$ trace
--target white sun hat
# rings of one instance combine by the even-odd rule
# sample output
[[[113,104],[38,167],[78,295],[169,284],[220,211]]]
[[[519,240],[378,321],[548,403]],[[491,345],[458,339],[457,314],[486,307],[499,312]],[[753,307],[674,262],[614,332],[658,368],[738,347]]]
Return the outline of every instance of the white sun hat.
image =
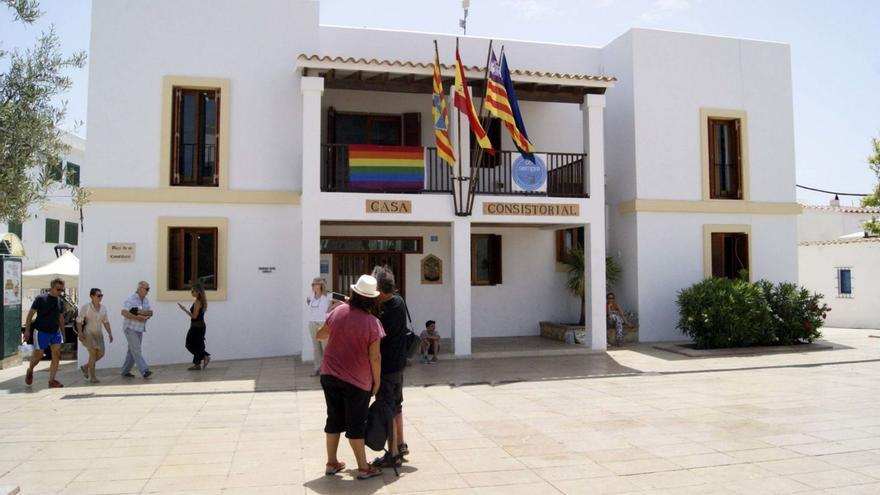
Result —
[[[358,294],[368,298],[374,298],[379,296],[380,294],[377,290],[377,280],[373,277],[369,275],[361,275],[356,284],[350,285],[351,290]]]

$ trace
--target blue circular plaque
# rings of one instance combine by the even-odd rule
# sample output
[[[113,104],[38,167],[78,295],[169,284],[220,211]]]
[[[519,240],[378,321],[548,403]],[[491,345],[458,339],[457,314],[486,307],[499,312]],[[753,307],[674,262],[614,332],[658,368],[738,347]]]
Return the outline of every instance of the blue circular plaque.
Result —
[[[519,188],[525,191],[538,191],[543,187],[546,181],[546,166],[543,160],[537,155],[533,155],[534,161],[527,159],[521,155],[512,163],[512,176],[515,183]]]

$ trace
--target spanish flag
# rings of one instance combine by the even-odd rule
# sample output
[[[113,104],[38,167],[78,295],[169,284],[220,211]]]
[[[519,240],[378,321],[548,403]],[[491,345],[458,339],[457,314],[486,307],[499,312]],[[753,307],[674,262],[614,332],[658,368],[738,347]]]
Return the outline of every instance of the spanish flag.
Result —
[[[494,155],[494,150],[488,137],[479,120],[467,87],[467,82],[457,46],[456,46],[456,60],[454,90],[454,106],[461,112],[466,114],[468,118],[470,127],[476,138],[479,145],[489,153]]]
[[[434,128],[435,141],[438,155],[451,166],[455,164],[455,155],[452,146],[450,142],[448,124],[449,123],[445,97],[440,73],[439,58],[435,41],[435,57],[433,71],[433,96],[432,109]]]
[[[519,108],[506,60],[506,56],[502,52],[502,60],[500,65],[493,51],[491,55],[486,102],[489,113],[502,120],[505,124],[517,149],[524,157],[533,161],[534,146],[529,141]]]

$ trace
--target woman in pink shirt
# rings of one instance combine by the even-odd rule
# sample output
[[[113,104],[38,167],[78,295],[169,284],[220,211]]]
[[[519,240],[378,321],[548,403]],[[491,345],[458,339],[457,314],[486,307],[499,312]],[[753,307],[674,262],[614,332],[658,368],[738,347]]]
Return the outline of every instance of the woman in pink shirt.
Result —
[[[381,475],[381,469],[367,464],[364,441],[370,398],[377,393],[380,383],[380,340],[385,335],[380,322],[376,316],[378,310],[377,299],[378,295],[376,279],[368,275],[362,275],[356,284],[351,286],[351,293],[347,304],[340,305],[329,314],[323,327],[317,332],[316,339],[327,340],[320,372],[327,410],[327,418],[325,426],[327,455],[325,474],[333,475],[345,469],[345,464],[337,460],[337,451],[341,432],[345,432],[358,464],[358,479],[366,479]]]

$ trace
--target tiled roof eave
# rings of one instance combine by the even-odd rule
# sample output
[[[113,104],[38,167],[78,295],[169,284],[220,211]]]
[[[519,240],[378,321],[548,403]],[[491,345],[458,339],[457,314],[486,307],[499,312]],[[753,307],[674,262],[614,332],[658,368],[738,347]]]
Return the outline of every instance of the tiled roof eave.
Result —
[[[433,74],[433,63],[394,60],[372,59],[335,56],[337,57],[301,54],[298,58],[299,66],[303,68],[356,70],[429,75]],[[561,85],[566,86],[596,86],[609,87],[613,86],[617,79],[611,76],[600,76],[514,69],[511,73],[512,78],[518,82],[529,82]],[[464,65],[466,75],[473,77],[482,77],[485,71],[485,67],[471,66]],[[454,74],[454,66],[440,63],[442,75],[452,77]]]

